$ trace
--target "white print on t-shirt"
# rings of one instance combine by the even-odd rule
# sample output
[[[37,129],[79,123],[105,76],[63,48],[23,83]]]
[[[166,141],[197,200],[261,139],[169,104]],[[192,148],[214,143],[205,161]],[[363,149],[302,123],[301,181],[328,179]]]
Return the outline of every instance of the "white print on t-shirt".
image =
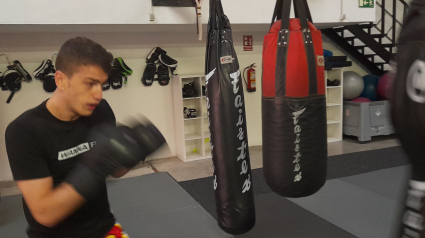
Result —
[[[93,147],[95,146],[96,142],[92,142],[90,144],[87,142],[74,147],[63,151],[58,152],[58,160],[60,161],[75,157],[76,156],[80,154],[84,153],[90,150],[90,146]]]

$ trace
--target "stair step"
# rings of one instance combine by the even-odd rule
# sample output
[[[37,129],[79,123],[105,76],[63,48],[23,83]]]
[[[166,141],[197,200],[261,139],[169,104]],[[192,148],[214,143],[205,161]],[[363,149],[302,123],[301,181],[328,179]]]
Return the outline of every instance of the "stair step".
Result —
[[[373,63],[377,66],[387,65],[389,63],[383,62],[379,62],[377,63]]]
[[[377,24],[371,23],[367,24],[359,24],[360,27],[364,29],[368,29],[373,27]]]
[[[388,35],[386,34],[372,34],[369,36],[372,36],[374,38],[382,38]],[[343,38],[347,41],[354,41],[352,40],[357,39],[357,37],[345,37]]]
[[[364,45],[361,45],[359,46],[354,46],[355,49],[359,50],[360,48],[360,50],[368,46]]]
[[[332,29],[336,32],[343,32],[345,29],[345,27],[340,27],[338,28],[334,28]]]
[[[359,24],[360,27],[364,29],[370,29],[374,27],[376,25],[372,23],[368,23],[370,24]],[[344,27],[337,27],[332,29],[336,32],[342,32],[347,29]]]
[[[382,44],[382,46],[387,47],[395,47],[395,45],[391,43],[387,43],[389,44]]]
[[[365,54],[363,55],[368,58],[372,58],[377,55],[375,54]]]
[[[354,48],[358,50],[362,50],[364,48],[369,47],[365,45],[361,45],[359,46],[354,46]],[[382,46],[386,48],[391,47],[396,47],[392,44],[382,44]]]
[[[371,34],[372,37],[377,38],[383,38],[387,36],[389,34]]]

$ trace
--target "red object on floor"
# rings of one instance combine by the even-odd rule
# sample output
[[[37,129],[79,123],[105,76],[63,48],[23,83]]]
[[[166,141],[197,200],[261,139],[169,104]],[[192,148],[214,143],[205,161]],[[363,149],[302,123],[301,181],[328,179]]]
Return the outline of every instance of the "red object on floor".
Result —
[[[103,237],[106,238],[129,238],[129,237],[123,230],[120,224],[115,224],[113,228]]]

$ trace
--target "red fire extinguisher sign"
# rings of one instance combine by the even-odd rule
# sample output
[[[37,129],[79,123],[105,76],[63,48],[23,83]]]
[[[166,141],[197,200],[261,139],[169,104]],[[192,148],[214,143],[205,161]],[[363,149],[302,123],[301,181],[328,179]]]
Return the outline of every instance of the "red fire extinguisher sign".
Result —
[[[252,35],[247,35],[249,36],[243,36],[243,41],[244,51],[253,51],[253,39]]]

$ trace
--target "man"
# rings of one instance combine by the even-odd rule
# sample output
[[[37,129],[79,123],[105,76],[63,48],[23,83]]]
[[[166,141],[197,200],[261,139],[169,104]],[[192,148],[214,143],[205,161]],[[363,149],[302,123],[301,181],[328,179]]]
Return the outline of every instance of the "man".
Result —
[[[30,238],[104,238],[108,232],[116,232],[119,226],[114,227],[115,221],[108,202],[105,177],[109,175],[120,177],[154,150],[158,148],[165,140],[148,150],[140,143],[135,143],[134,131],[126,126],[117,128],[114,114],[108,103],[102,99],[102,85],[107,81],[113,57],[100,45],[86,38],[78,37],[64,43],[57,56],[55,79],[57,88],[52,97],[33,109],[26,111],[9,125],[6,131],[6,146],[12,172],[19,188],[22,192],[24,212],[29,224],[27,233]],[[114,147],[108,140],[103,140],[104,148],[98,143],[103,138],[114,137],[122,147]],[[98,137],[90,137],[90,132],[98,125],[103,125],[103,132],[98,133]],[[140,126],[145,133],[155,127]],[[163,139],[158,131],[154,131],[159,139]],[[121,151],[123,145],[126,150]]]

